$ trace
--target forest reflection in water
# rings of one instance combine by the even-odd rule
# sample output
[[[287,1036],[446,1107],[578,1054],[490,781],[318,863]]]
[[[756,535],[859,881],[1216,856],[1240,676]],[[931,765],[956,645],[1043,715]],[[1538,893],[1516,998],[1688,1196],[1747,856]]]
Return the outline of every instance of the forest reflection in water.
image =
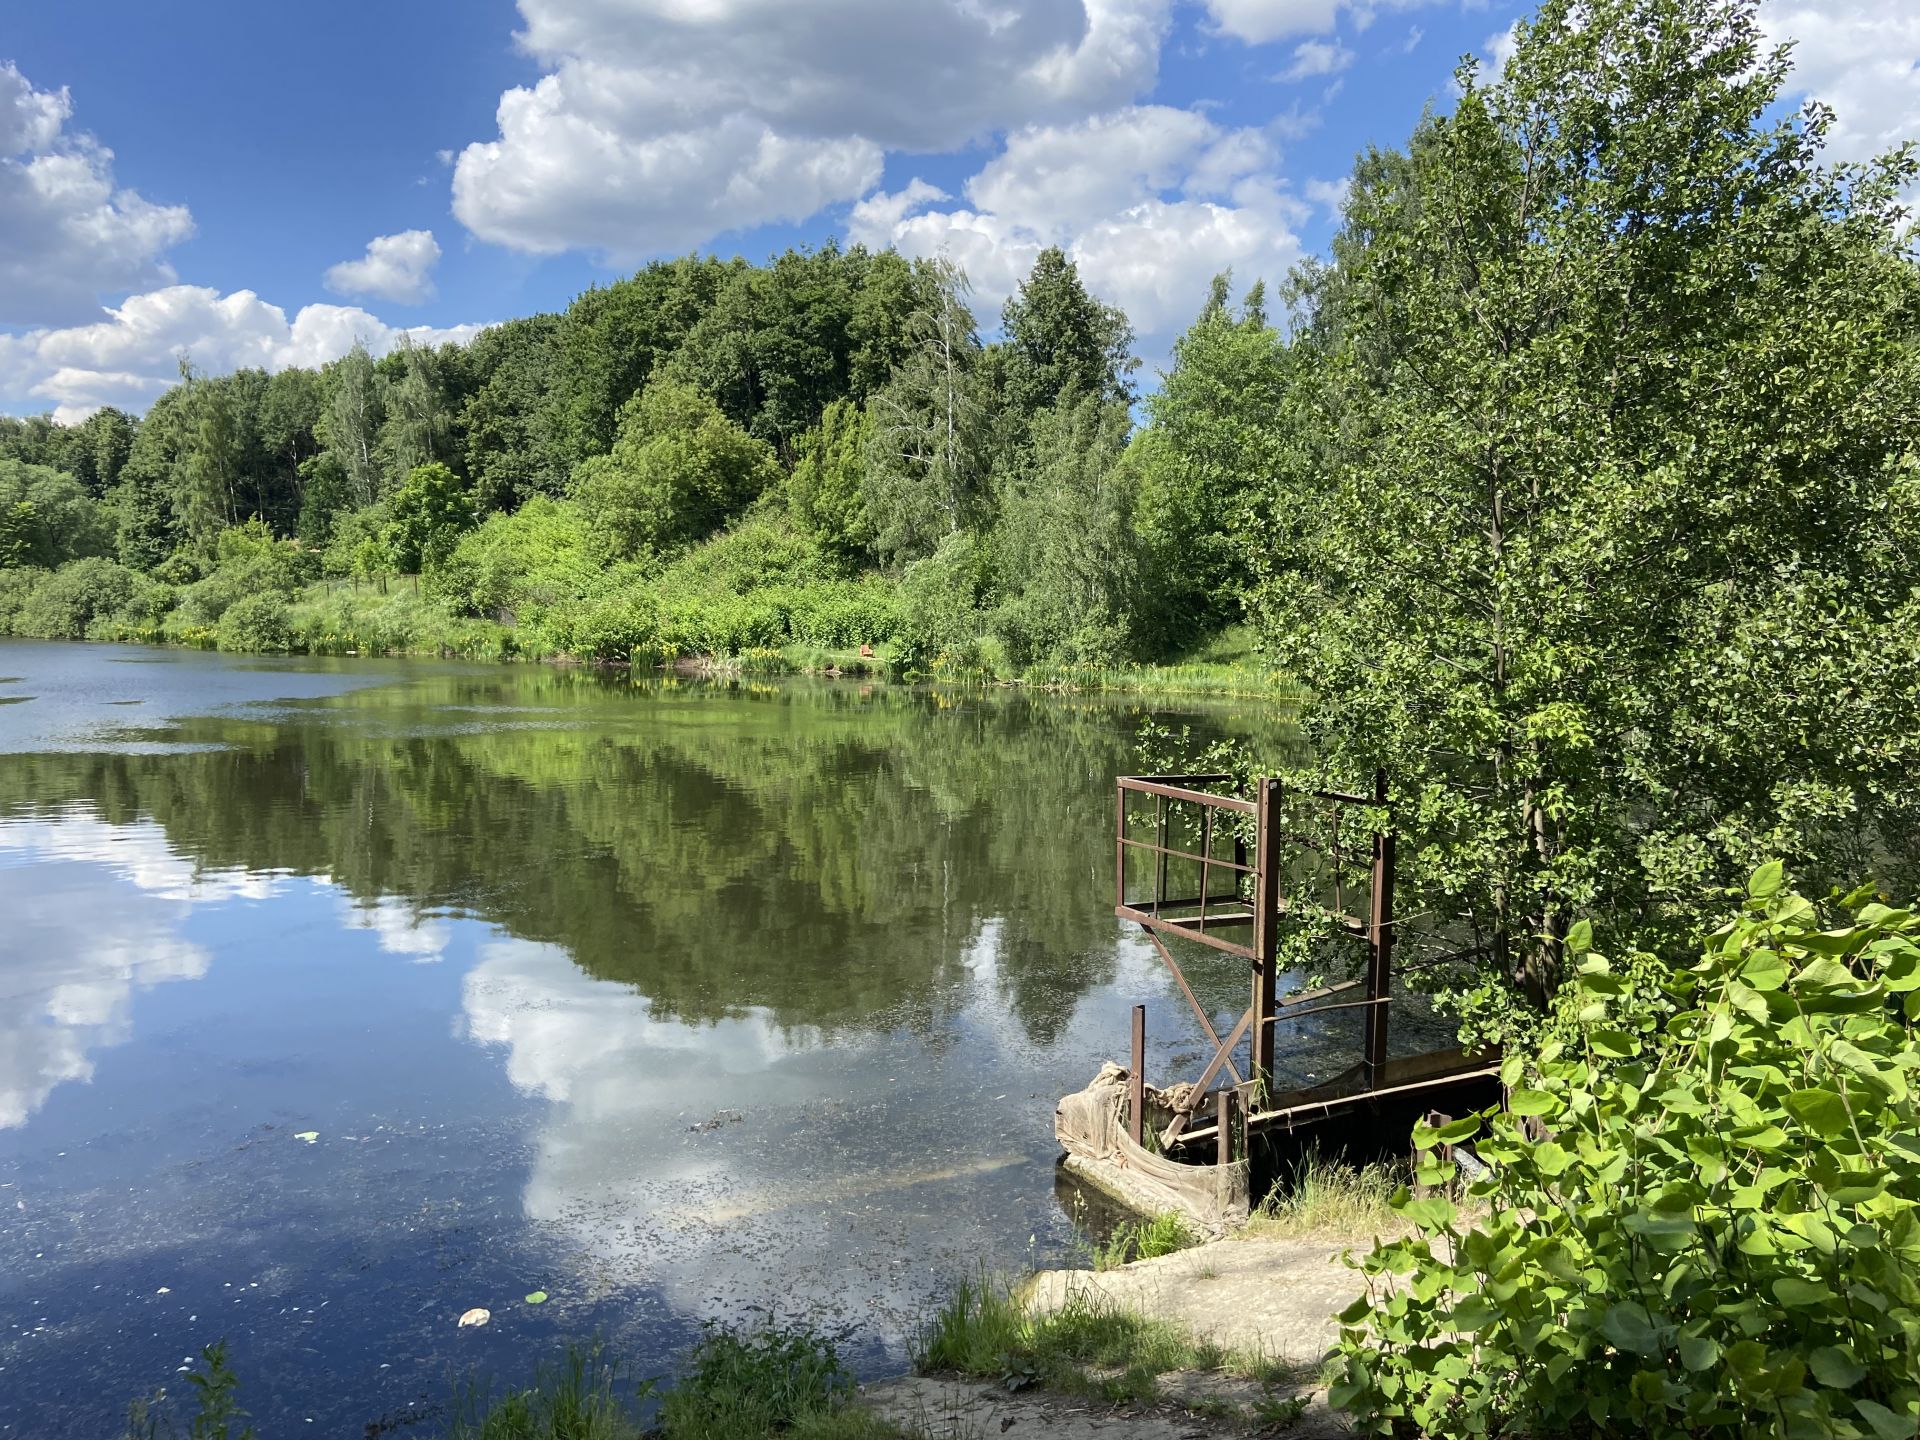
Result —
[[[600,1330],[661,1371],[700,1320],[775,1301],[858,1326],[869,1364],[901,1345],[924,1298],[957,1268],[1060,1254],[1074,1237],[1051,1200],[1051,1105],[1124,1042],[1126,1005],[1158,996],[1170,1053],[1184,1045],[1162,975],[1111,918],[1111,778],[1134,764],[1141,707],[1122,702],[826,685],[704,685],[541,669],[427,665],[256,665],[197,654],[110,671],[124,651],[6,644],[0,667],[31,694],[32,743],[0,746],[0,970],[0,1199],[24,1206],[0,1237],[0,1365],[31,1376],[19,1403],[42,1420],[148,1388],[219,1332],[271,1383],[271,1415],[359,1424],[439,1390],[454,1363],[516,1372],[540,1339]],[[453,1336],[446,1313],[537,1288],[554,1302],[505,1312],[482,1336]],[[1286,741],[1285,721],[1220,713],[1197,721]],[[1245,981],[1220,977],[1223,1008]],[[344,1395],[322,1377],[362,1376]]]

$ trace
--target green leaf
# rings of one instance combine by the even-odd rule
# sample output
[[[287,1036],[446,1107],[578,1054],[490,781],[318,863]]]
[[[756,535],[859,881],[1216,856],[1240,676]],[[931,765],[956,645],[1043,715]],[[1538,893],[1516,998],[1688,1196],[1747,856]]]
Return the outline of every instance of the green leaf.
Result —
[[[544,1290],[537,1290],[525,1295],[525,1302],[530,1305],[537,1305],[545,1303],[549,1297]]]
[[[1682,1336],[1677,1344],[1683,1366],[1689,1371],[1698,1372],[1710,1369],[1720,1358],[1722,1351],[1720,1344],[1711,1338],[1703,1336]]]
[[[1609,1307],[1601,1323],[1601,1331],[1617,1349],[1637,1354],[1650,1354],[1659,1348],[1657,1331],[1647,1310],[1637,1303],[1628,1301],[1618,1303]]]
[[[1771,1288],[1773,1294],[1782,1304],[1792,1308],[1805,1308],[1822,1304],[1834,1298],[1834,1292],[1824,1284],[1794,1276],[1784,1276],[1774,1281]]]
[[[1846,1107],[1838,1094],[1828,1089],[1805,1088],[1790,1092],[1783,1100],[1785,1107],[1806,1129],[1823,1138],[1833,1138],[1846,1132],[1848,1124]]]
[[[1597,1053],[1608,1058],[1622,1059],[1633,1055],[1639,1048],[1637,1040],[1624,1031],[1607,1027],[1596,1027],[1588,1033],[1589,1042]]]
[[[1808,1367],[1821,1384],[1835,1388],[1844,1389],[1855,1385],[1867,1375],[1866,1369],[1858,1363],[1851,1351],[1839,1345],[1830,1345],[1815,1349],[1808,1357]]]
[[[1775,950],[1763,949],[1754,952],[1742,966],[1739,972],[1742,980],[1754,989],[1762,991],[1779,990],[1786,982],[1790,971],[1786,962]]]
[[[1752,873],[1748,887],[1749,895],[1756,899],[1768,899],[1778,894],[1783,887],[1785,876],[1784,864],[1777,860],[1762,865]]]
[[[1522,1117],[1547,1115],[1560,1109],[1563,1103],[1560,1097],[1550,1092],[1523,1088],[1512,1091],[1508,1100],[1508,1109],[1511,1114]]]
[[[1913,1414],[1903,1417],[1880,1403],[1864,1399],[1855,1399],[1854,1404],[1857,1411],[1881,1440],[1913,1440],[1920,1429]]]

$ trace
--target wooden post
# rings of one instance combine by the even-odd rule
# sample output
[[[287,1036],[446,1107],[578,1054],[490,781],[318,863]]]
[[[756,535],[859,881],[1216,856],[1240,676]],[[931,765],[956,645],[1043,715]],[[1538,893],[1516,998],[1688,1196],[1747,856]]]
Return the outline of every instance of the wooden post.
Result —
[[[1129,1087],[1130,1110],[1129,1127],[1131,1139],[1136,1146],[1143,1146],[1144,1126],[1145,1005],[1135,1005],[1132,1012],[1132,1042]]]
[[[1277,924],[1280,899],[1280,782],[1265,778],[1256,784],[1253,944],[1255,955],[1252,982],[1252,1021],[1249,1080],[1267,1094],[1272,1094],[1275,1045],[1274,1018],[1277,1000]]]
[[[1233,1092],[1224,1086],[1216,1092],[1216,1166],[1226,1167],[1231,1161],[1230,1098]]]
[[[1384,1082],[1388,1057],[1388,1031],[1393,933],[1392,906],[1395,860],[1395,837],[1388,821],[1382,819],[1373,836],[1372,899],[1368,930],[1369,950],[1366,994],[1369,1001],[1365,1032],[1364,1073],[1367,1089],[1376,1088]],[[1387,779],[1384,769],[1375,772],[1375,804],[1384,808],[1387,801]]]

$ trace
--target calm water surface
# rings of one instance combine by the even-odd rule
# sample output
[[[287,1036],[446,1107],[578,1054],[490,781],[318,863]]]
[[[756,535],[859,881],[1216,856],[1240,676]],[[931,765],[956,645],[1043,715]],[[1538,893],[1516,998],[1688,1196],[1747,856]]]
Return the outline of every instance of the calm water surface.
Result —
[[[1055,1195],[1052,1106],[1124,1046],[1131,1002],[1153,1007],[1157,1071],[1199,1053],[1166,978],[1110,915],[1112,776],[1135,767],[1139,706],[820,684],[677,685],[541,669],[390,662],[266,662],[182,652],[0,640],[0,1437],[116,1436],[128,1400],[170,1382],[202,1345],[225,1336],[263,1436],[363,1436],[371,1422],[435,1431],[458,1376],[519,1381],[566,1337],[603,1336],[646,1373],[669,1373],[704,1323],[770,1308],[838,1331],[863,1372],[898,1367],[924,1302],[956,1271],[1063,1259],[1076,1233]],[[1203,729],[1275,732],[1272,718],[1223,712],[1197,717]],[[1211,981],[1222,1012],[1245,995],[1231,968]],[[455,1329],[471,1306],[494,1312],[485,1329]]]

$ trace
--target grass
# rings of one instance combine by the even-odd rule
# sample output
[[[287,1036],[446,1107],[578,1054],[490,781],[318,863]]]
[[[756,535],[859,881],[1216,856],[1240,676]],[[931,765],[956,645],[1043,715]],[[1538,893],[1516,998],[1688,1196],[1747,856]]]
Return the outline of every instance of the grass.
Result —
[[[1167,1212],[1153,1217],[1121,1225],[1115,1229],[1106,1244],[1094,1249],[1093,1267],[1097,1272],[1114,1269],[1137,1260],[1153,1259],[1189,1248],[1201,1240],[1178,1213]]]
[[[633,1406],[653,1393],[653,1381],[623,1382],[620,1364],[607,1358],[599,1347],[570,1349],[564,1360],[537,1368],[533,1385],[495,1397],[484,1395],[470,1385],[460,1398],[447,1440],[640,1440],[642,1432],[633,1416]]]
[[[1285,1388],[1298,1378],[1290,1368],[1197,1339],[1175,1324],[1142,1316],[1094,1295],[1072,1293],[1058,1309],[1032,1315],[1014,1288],[984,1277],[962,1281],[924,1327],[915,1355],[919,1370],[997,1379],[1014,1391],[1034,1384],[1116,1405],[1158,1399],[1160,1377],[1178,1371],[1219,1372]]]
[[[1311,1151],[1300,1162],[1289,1183],[1276,1187],[1254,1212],[1240,1233],[1251,1238],[1332,1238],[1352,1241],[1378,1235],[1398,1234],[1406,1228],[1404,1220],[1391,1209],[1390,1198],[1411,1179],[1403,1165],[1379,1162],[1356,1166],[1330,1161]]]

